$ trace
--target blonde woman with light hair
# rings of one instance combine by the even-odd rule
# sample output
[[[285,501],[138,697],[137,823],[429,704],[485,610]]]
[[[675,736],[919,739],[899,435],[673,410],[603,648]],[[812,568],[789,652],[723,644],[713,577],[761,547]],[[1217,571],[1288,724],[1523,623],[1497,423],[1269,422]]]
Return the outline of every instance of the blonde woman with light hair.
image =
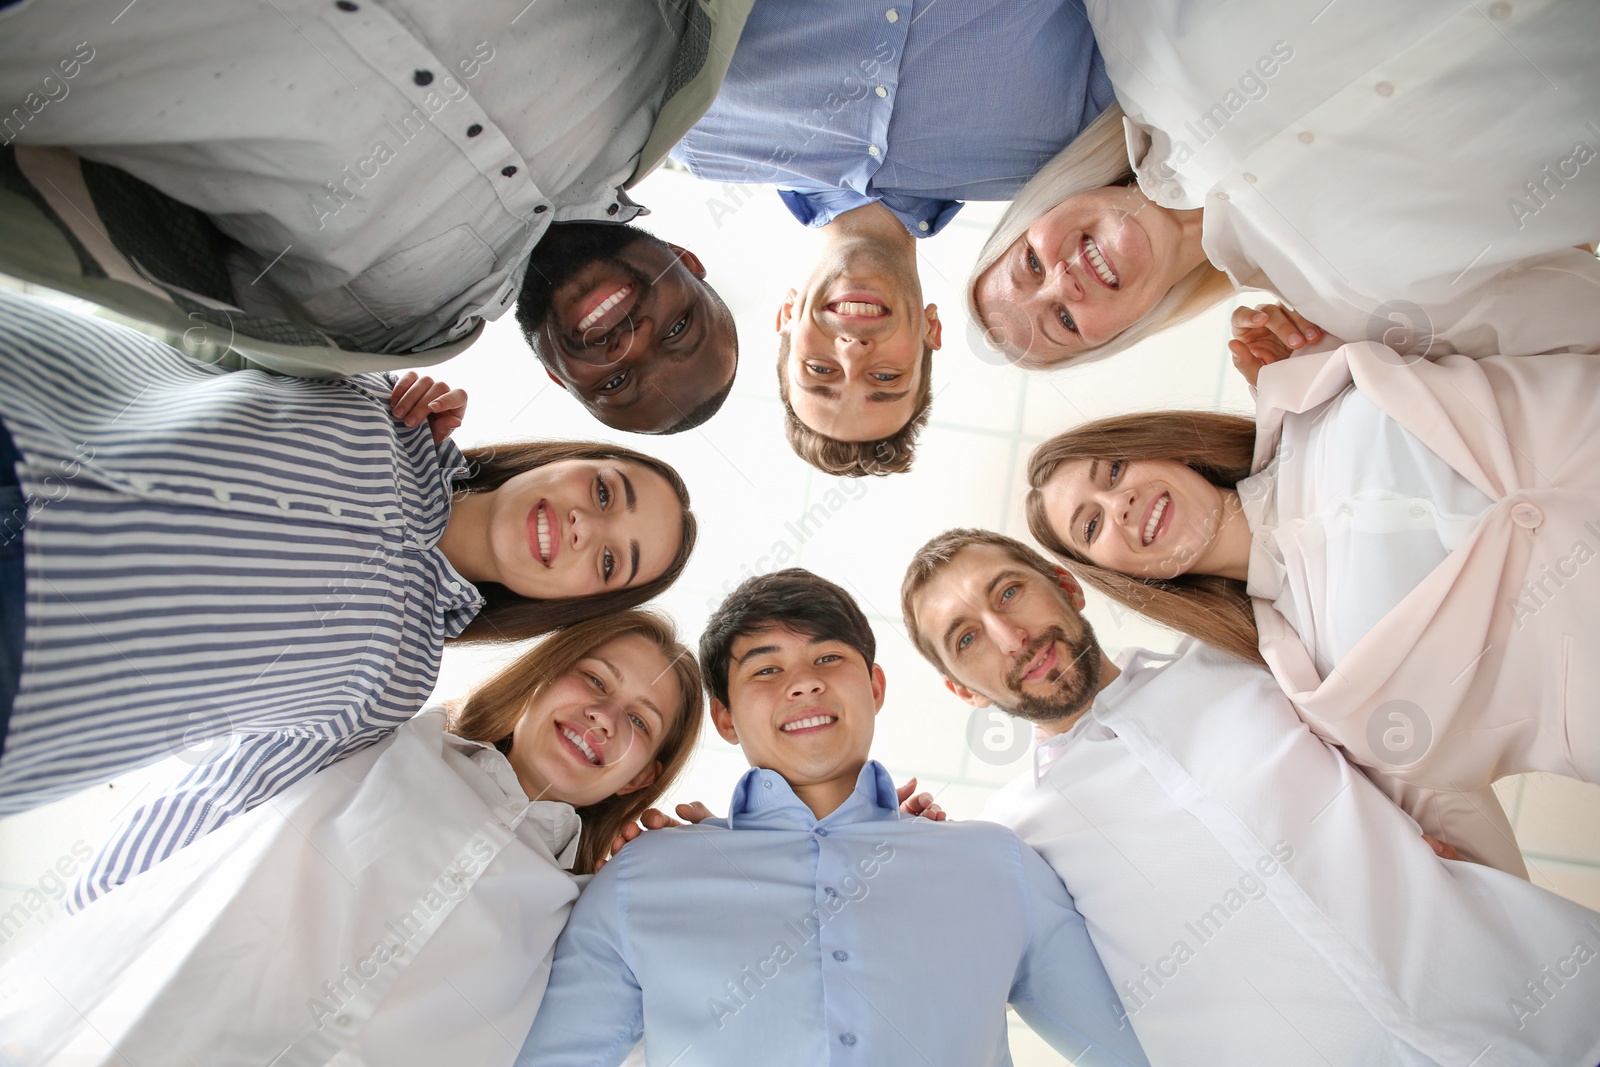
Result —
[[[601,863],[612,839],[656,800],[685,767],[700,730],[703,694],[700,671],[668,621],[644,611],[623,611],[557,631],[481,685],[457,708],[430,707],[374,746],[308,778],[174,855],[53,929],[0,972],[0,1061],[19,1066],[160,1063],[510,1067],[544,995],[555,943],[582,885]]]
[[[1600,84],[1592,52],[1600,33],[1600,5],[1543,0],[1494,6],[1490,14],[1442,0],[1214,4],[1202,14],[1178,0],[1090,0],[1088,12],[1119,101],[1023,187],[979,254],[968,283],[968,309],[989,343],[1025,369],[1041,369],[1106,357],[1224,300],[1235,289],[1265,291],[1301,318],[1272,309],[1262,321],[1300,351],[1325,333],[1346,341],[1376,340],[1407,354],[1520,355],[1600,349],[1600,269],[1588,245],[1600,230],[1600,133],[1592,112]]]

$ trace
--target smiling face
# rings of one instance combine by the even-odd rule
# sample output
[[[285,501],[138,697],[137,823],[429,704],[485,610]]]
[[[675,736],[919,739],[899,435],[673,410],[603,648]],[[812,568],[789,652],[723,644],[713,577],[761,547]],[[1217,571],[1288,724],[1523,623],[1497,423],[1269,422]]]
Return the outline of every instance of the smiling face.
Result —
[[[916,624],[924,639],[937,650],[948,688],[967,703],[980,707],[995,704],[1012,714],[1036,722],[1055,722],[1086,708],[1100,687],[1104,656],[1088,624],[1079,613],[1084,603],[1080,587],[1062,570],[1054,582],[993,544],[972,544],[958,550],[916,597]]]
[[[655,758],[683,701],[677,676],[658,647],[644,636],[633,632],[604,643],[536,694],[513,729],[509,759],[527,795],[534,800],[559,800],[581,808],[610,796],[648,787],[661,769]]]
[[[934,304],[921,307],[921,289],[913,258],[908,269],[903,257],[866,236],[832,245],[819,261],[801,291],[790,290],[777,316],[777,331],[787,335],[788,353],[781,360],[790,405],[801,422],[819,434],[845,442],[873,441],[893,436],[913,417],[917,404],[925,347],[940,348],[943,333]]]
[[[713,699],[712,716],[723,738],[742,747],[749,764],[781,774],[798,792],[809,786],[844,783],[848,792],[869,755],[876,714],[884,699],[885,679],[879,666],[867,664],[859,651],[842,641],[812,638],[781,627],[767,627],[737,637],[730,647],[727,706]]]
[[[487,522],[487,580],[498,581],[520,595],[540,599],[580,597],[641,584],[663,574],[677,551],[681,535],[682,507],[672,487],[659,473],[634,462],[611,460],[566,460],[542,465],[511,478],[489,494]]]
[[[1184,222],[1187,216],[1153,205],[1136,186],[1111,186],[1070,196],[1040,217],[979,277],[975,296],[981,319],[1008,353],[1027,353],[1036,363],[1056,363],[1110,340],[1149,313],[1168,291],[1203,260],[1196,234]]]
[[[1129,575],[1151,578],[1170,578],[1202,568],[1215,554],[1231,497],[1188,466],[1175,460],[1124,460],[1078,459],[1062,463],[1040,489],[1050,527],[1072,548],[1094,564]]]
[[[573,223],[552,226],[533,253],[518,305],[518,320],[551,378],[578,398],[597,419],[616,429],[653,434],[671,429],[730,383],[737,367],[737,344],[732,317],[704,282],[705,269],[694,254],[623,226]]]

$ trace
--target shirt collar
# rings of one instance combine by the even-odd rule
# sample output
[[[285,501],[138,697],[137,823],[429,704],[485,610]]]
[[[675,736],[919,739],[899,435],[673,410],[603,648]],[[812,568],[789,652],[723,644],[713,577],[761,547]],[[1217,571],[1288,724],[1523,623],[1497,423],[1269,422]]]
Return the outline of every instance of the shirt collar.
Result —
[[[1065,753],[1067,745],[1092,728],[1103,726],[1103,717],[1119,703],[1122,694],[1136,676],[1153,667],[1160,667],[1178,658],[1178,654],[1163,654],[1140,648],[1124,648],[1111,655],[1112,662],[1119,668],[1120,674],[1097,693],[1091,706],[1072,727],[1037,744],[1033,752],[1033,768],[1036,783],[1042,779],[1056,759]]]
[[[840,807],[821,820],[799,799],[786,779],[776,772],[762,768],[753,768],[742,777],[734,790],[729,809],[729,824],[732,829],[779,828],[811,830],[820,826],[836,826],[869,821],[896,820],[900,817],[899,804],[892,779],[886,769],[875,760],[868,760],[859,773],[852,793]]]

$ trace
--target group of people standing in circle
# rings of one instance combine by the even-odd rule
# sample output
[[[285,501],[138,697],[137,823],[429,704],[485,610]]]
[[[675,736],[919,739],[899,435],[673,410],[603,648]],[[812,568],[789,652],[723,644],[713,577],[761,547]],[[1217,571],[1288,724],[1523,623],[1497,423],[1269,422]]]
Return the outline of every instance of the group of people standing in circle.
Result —
[[[21,99],[66,77],[78,104],[27,110],[0,150],[0,271],[107,307],[142,330],[0,292],[0,816],[40,806],[207,739],[216,742],[170,791],[130,812],[71,892],[72,915],[0,971],[0,1059],[20,1063],[619,1064],[641,1043],[648,1063],[1005,1063],[1007,1003],[1074,1063],[1596,1064],[1600,915],[1533,886],[1493,782],[1529,770],[1600,782],[1600,736],[1581,694],[1600,689],[1593,617],[1600,529],[1600,180],[1595,7],[1579,3],[1239,6],[1216,12],[1158,0],[791,7],[774,0],[540,4],[507,21],[470,3],[446,15],[368,1],[119,15],[0,2],[0,89]],[[693,653],[648,604],[684,572],[700,528],[685,482],[667,462],[614,442],[524,441],[457,449],[466,395],[417,370],[457,354],[508,308],[554,381],[613,430],[675,434],[713,418],[731,391],[740,342],[698,256],[637,229],[629,188],[669,154],[702,179],[773,184],[822,252],[776,314],[778,389],[796,455],[833,476],[908,471],[930,412],[941,318],[922,298],[915,251],[970,199],[1010,199],[965,286],[976,335],[1023,371],[1071,374],[1247,290],[1271,301],[1233,311],[1229,346],[1257,412],[1131,411],[1070,428],[1036,448],[1027,467],[1029,545],[990,530],[940,532],[909,562],[901,597],[906,633],[956,699],[1034,723],[1029,766],[976,823],[957,823],[869,758],[887,686],[867,619],[842,587],[800,569],[749,579],[718,607]],[[751,762],[722,819],[700,805],[652,810],[687,764],[705,719]],[[1104,652],[1083,615],[1086,587],[1185,636],[1177,653]],[[427,708],[447,645],[533,643],[457,703]],[[369,148],[392,103],[427,113],[400,145]]]

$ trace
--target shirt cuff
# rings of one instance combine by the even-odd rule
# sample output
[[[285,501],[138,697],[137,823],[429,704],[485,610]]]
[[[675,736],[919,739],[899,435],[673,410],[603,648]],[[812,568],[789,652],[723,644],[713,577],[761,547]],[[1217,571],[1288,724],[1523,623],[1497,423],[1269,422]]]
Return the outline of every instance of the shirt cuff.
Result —
[[[804,191],[789,189],[777,189],[778,195],[797,220],[808,227],[817,228],[824,226],[843,213],[873,202],[873,199],[853,190],[839,189]]]

